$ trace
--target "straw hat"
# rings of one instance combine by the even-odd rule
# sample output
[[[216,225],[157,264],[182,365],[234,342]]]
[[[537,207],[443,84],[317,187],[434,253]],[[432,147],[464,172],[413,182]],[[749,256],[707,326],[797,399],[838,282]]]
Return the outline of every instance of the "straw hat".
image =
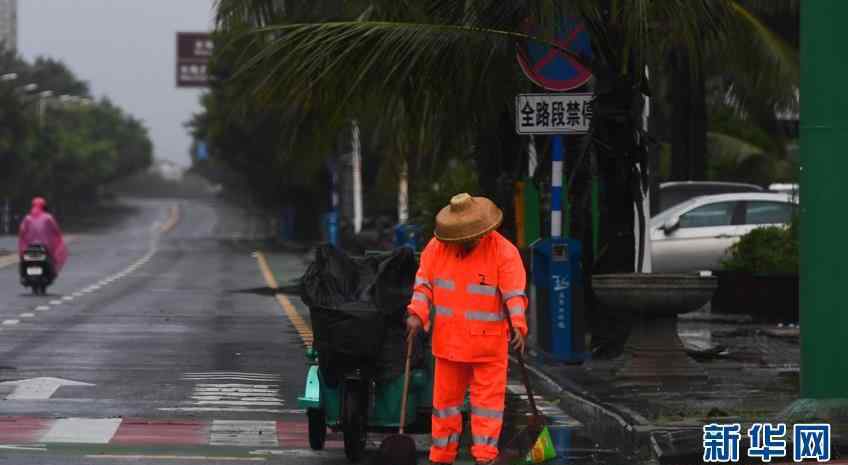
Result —
[[[503,213],[490,199],[483,197],[473,197],[466,193],[456,194],[451,200],[450,204],[442,209],[436,216],[436,226],[434,234],[437,239],[443,242],[452,243],[470,242],[481,237],[500,226],[503,219]]]

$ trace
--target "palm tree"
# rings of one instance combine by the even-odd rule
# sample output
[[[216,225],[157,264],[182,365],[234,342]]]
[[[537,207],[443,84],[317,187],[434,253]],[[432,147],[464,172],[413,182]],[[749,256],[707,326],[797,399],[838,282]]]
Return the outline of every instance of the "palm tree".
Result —
[[[771,85],[761,79],[762,72],[793,74],[792,59],[785,46],[745,6],[762,9],[779,2],[728,0],[667,1],[629,0],[576,0],[568,2],[552,0],[501,1],[495,0],[379,0],[354,2],[324,1],[314,10],[314,3],[301,0],[218,0],[219,28],[235,32],[247,30],[255,53],[245,54],[234,79],[266,101],[282,101],[299,106],[304,113],[323,112],[329,124],[369,110],[367,102],[377,102],[385,120],[405,135],[397,153],[409,155],[417,150],[408,144],[426,127],[429,140],[437,141],[463,134],[473,147],[485,193],[496,194],[499,175],[521,171],[516,162],[523,143],[511,130],[513,95],[532,88],[519,74],[514,63],[515,43],[520,40],[550,41],[558,19],[566,15],[580,15],[591,32],[594,58],[577,57],[595,72],[599,124],[593,130],[596,148],[611,188],[621,185],[613,179],[628,179],[635,184],[631,166],[645,158],[644,138],[632,136],[638,131],[639,95],[653,92],[644,69],[665,70],[671,62],[678,114],[674,120],[690,127],[675,131],[676,166],[692,165],[691,159],[702,160],[706,132],[702,64],[719,54],[738,64],[746,60],[761,78],[748,88],[760,89]],[[616,195],[612,214],[626,216],[640,189],[624,188]],[[525,17],[532,17],[542,26],[543,36],[529,37],[520,30]],[[633,252],[622,254],[618,265],[625,266]],[[625,221],[611,229],[632,230],[632,225]],[[742,89],[739,78],[731,83],[734,90]],[[312,133],[323,139],[327,132]],[[413,166],[421,166],[420,154]]]

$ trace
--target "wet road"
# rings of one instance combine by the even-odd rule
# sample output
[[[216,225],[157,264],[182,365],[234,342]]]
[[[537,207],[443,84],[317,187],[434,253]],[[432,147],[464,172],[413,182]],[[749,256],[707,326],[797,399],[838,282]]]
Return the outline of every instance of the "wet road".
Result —
[[[346,464],[339,437],[331,434],[326,451],[314,452],[308,447],[305,414],[297,408],[297,398],[302,392],[307,368],[302,339],[286,310],[309,317],[297,300],[287,307],[267,295],[242,291],[265,286],[267,281],[251,248],[232,239],[246,234],[237,214],[210,201],[133,201],[137,213],[107,231],[81,236],[72,246],[69,264],[47,297],[30,297],[18,283],[16,266],[0,267],[0,399],[0,463],[240,463],[244,462]],[[580,435],[580,426],[552,404],[540,399],[555,423],[554,436],[567,460],[559,463],[624,463],[616,453]],[[302,270],[301,258],[274,253],[268,257],[273,269]],[[525,410],[520,387],[513,381],[511,404],[514,410]],[[420,449],[425,449],[427,437],[418,437]],[[282,282],[297,276],[278,276]]]

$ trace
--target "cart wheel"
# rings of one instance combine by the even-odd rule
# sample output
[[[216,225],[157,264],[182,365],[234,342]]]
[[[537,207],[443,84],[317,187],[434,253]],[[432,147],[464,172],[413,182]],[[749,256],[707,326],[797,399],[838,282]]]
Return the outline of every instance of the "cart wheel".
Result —
[[[366,410],[366,406],[363,400],[365,396],[359,390],[363,387],[358,383],[351,383],[346,386],[343,403],[343,438],[345,454],[350,462],[357,462],[362,458],[366,444],[367,436],[366,425],[367,427]]]
[[[327,425],[325,411],[318,409],[310,409],[307,411],[308,421],[309,446],[314,450],[323,450],[325,445]]]

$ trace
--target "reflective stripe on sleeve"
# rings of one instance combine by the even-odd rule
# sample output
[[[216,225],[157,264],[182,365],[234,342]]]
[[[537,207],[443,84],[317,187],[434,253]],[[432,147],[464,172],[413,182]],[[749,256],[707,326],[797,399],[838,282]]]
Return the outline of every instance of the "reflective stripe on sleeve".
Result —
[[[416,276],[415,281],[415,285],[416,287],[420,285],[422,285],[428,288],[432,289],[432,286],[428,280],[420,277]]]
[[[465,319],[473,321],[490,321],[494,322],[503,320],[503,316],[501,313],[497,313],[481,311],[465,311]]]
[[[435,307],[436,313],[437,315],[448,316],[453,316],[453,312],[451,308],[443,306],[437,306]]]
[[[434,408],[433,411],[433,416],[440,418],[446,418],[461,415],[461,410],[457,407],[447,407],[442,409],[438,409]]]
[[[440,278],[436,278],[434,281],[436,287],[437,287],[449,290],[454,290],[455,286],[454,281],[452,280],[444,279]]]
[[[414,292],[413,296],[413,300],[416,301],[428,302],[429,300],[427,296],[424,293],[420,292]]]
[[[435,447],[439,447],[443,448],[449,445],[454,443],[458,443],[460,438],[460,434],[454,433],[449,436],[445,438],[441,438],[433,437],[431,439],[432,443]]]
[[[526,297],[526,293],[522,290],[517,290],[515,291],[511,291],[503,294],[503,301],[505,302],[514,297],[517,297],[522,296]]]
[[[525,310],[523,307],[519,306],[509,307],[509,312],[510,316],[519,316],[524,315]]]
[[[476,416],[489,418],[496,419],[503,419],[503,411],[499,411],[497,410],[480,407],[471,406],[471,414]]]
[[[497,288],[493,286],[486,285],[480,284],[469,284],[466,291],[470,294],[489,296],[495,296],[497,292]]]

